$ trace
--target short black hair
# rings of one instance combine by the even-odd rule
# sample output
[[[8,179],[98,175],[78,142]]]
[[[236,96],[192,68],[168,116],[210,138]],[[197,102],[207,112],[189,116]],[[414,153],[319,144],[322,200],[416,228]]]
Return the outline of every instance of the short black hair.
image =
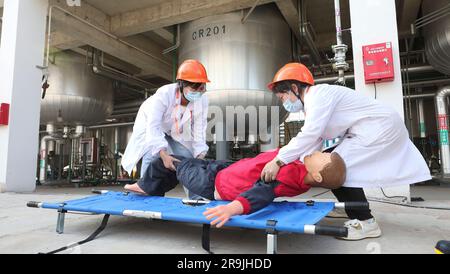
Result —
[[[194,89],[195,90],[199,89],[204,83],[197,83],[191,82],[184,80],[178,80],[178,82],[179,86],[183,88],[188,87],[190,87]]]
[[[294,80],[284,80],[286,81],[282,81],[275,84],[273,90],[274,93],[287,93],[290,89],[291,91],[291,85],[294,84],[299,88],[299,90],[305,89],[311,85]]]

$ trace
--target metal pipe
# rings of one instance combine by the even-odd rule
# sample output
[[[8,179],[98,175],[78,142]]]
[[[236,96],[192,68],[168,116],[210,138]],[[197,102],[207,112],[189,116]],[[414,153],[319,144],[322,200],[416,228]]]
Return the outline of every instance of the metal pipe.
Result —
[[[134,125],[134,122],[128,122],[126,123],[122,123],[106,124],[98,125],[87,127],[89,129],[100,129],[104,128],[119,127],[123,127],[127,126]]]
[[[106,69],[116,73],[120,75],[122,75],[127,78],[129,78],[133,80],[132,82],[136,82],[141,84],[137,86],[139,86],[145,88],[146,90],[149,89],[153,91],[157,91],[155,89],[157,86],[138,77],[128,74],[109,66],[104,63],[104,53],[102,50],[101,53],[100,64],[103,69]]]
[[[443,78],[445,79],[430,80],[424,81],[410,82],[409,86],[412,87],[421,87],[439,85],[445,85],[450,84],[450,78]]]
[[[75,130],[75,134],[71,135],[70,134],[70,139],[77,139],[81,137],[82,137],[82,136],[86,131],[86,127],[81,125],[77,125]]]
[[[177,24],[177,36],[175,45],[172,46],[164,50],[163,49],[163,54],[168,54],[168,53],[173,51],[179,48],[181,44],[180,33],[180,24]]]
[[[46,176],[47,156],[47,141],[55,140],[57,139],[50,135],[46,135],[48,136],[44,136],[41,140],[40,147],[40,157],[41,155],[40,164],[39,179],[40,183],[46,182],[45,181],[47,176]]]
[[[144,88],[145,90],[140,93],[144,94],[146,90],[153,90],[156,86],[148,82],[136,77],[132,75],[127,74],[108,66],[104,64],[104,56],[103,51],[99,61],[98,50],[94,50],[93,54],[93,58],[92,71],[96,74],[102,75],[106,77],[114,79],[132,85]]]
[[[125,103],[114,105],[114,110],[118,110],[132,108],[140,107],[144,101],[142,100],[135,100],[137,101],[133,101]]]
[[[403,73],[407,71],[411,74],[425,73],[429,72],[433,72],[437,71],[431,66],[429,65],[425,65],[423,66],[418,66],[407,68],[409,69],[403,68],[402,71]],[[315,79],[315,83],[317,84],[332,83],[337,81],[338,80],[338,76],[332,76],[330,77],[320,77]],[[345,76],[346,80],[354,80],[354,74],[346,74]]]
[[[440,89],[437,93],[435,99],[437,114],[437,125],[440,144],[441,168],[441,172],[443,177],[450,177],[450,151],[448,129],[449,124],[448,121],[448,113],[447,109],[448,107],[447,98],[450,94],[450,86],[447,86]]]
[[[322,77],[314,79],[314,83],[317,84],[328,84],[335,83],[339,78],[339,76],[332,76],[330,77]],[[346,76],[345,74],[345,79],[353,81],[355,77],[354,74],[347,74]]]
[[[442,18],[450,14],[450,4],[447,5],[416,20],[415,21],[415,28],[417,29],[421,28]]]
[[[125,113],[127,114],[122,114],[112,115],[111,114],[110,119],[118,119],[122,118],[135,117],[137,116],[137,113]]]
[[[119,175],[119,171],[120,167],[118,163],[119,155],[119,129],[117,126],[114,130],[114,147],[115,145],[114,154],[115,154],[114,156],[115,162],[114,160],[115,166],[114,171],[115,175],[114,178],[116,183]]]
[[[336,38],[337,44],[331,47],[335,55],[333,59],[334,63],[333,66],[334,70],[338,71],[338,80],[335,82],[345,86],[345,71],[349,69],[349,65],[346,61],[346,53],[348,49],[347,45],[343,44],[342,37],[341,14],[340,4],[340,0],[334,0],[335,10],[336,34]]]
[[[341,20],[340,1],[341,0],[334,0],[335,10],[335,17],[336,29],[336,33],[337,45],[339,45],[343,44],[342,39],[342,33]]]
[[[297,5],[298,12],[299,18],[299,23],[300,33],[301,39],[303,39],[309,50],[311,54],[312,60],[315,65],[320,65],[321,63],[321,57],[319,52],[315,44],[307,27],[306,18],[306,11],[305,2],[302,0],[298,0]]]
[[[426,136],[425,116],[424,113],[424,101],[423,99],[419,99],[417,102],[418,113],[419,127],[420,138],[425,138]]]
[[[405,99],[419,99],[435,97],[437,95],[434,93],[427,93],[429,94],[425,94],[409,95],[410,96],[406,95],[402,97]]]
[[[112,114],[113,115],[117,115],[129,113],[137,113],[139,110],[139,108],[125,108],[127,109],[122,109],[114,110]]]

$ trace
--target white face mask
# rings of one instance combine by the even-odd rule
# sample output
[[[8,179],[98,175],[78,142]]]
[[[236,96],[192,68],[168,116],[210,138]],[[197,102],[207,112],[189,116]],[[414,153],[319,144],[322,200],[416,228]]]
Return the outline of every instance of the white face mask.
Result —
[[[298,99],[294,102],[293,102],[288,98],[283,104],[284,108],[289,112],[291,113],[298,112],[302,111],[304,108],[303,104],[300,99],[296,98]]]

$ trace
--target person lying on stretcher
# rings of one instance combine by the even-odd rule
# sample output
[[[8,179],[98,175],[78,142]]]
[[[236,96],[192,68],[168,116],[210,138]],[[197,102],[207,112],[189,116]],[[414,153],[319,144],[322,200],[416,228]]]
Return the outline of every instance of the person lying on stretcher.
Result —
[[[187,159],[174,155],[180,162],[175,162],[176,172],[165,168],[161,158],[153,160],[143,177],[136,184],[124,186],[126,190],[145,195],[162,196],[167,192],[176,187],[179,182],[190,191],[209,200],[223,200],[232,201],[231,203],[207,209],[204,214],[208,220],[214,219],[211,224],[221,228],[233,215],[249,214],[268,206],[276,197],[291,197],[299,195],[307,191],[312,187],[321,187],[331,189],[339,188],[344,184],[346,176],[346,167],[342,158],[336,153],[326,153],[316,152],[304,158],[304,163],[298,161],[282,166],[274,182],[267,183],[261,180],[261,172],[265,165],[277,155],[278,149],[260,154],[254,158],[246,158],[234,163],[229,161],[213,160]]]

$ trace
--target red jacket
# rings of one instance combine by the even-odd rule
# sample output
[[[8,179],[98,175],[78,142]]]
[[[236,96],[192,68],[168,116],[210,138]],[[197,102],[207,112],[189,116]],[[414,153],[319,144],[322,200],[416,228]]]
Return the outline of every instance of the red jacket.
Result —
[[[242,205],[244,209],[244,214],[248,214],[258,210],[268,205],[277,197],[291,197],[299,195],[309,190],[310,186],[304,183],[304,179],[307,174],[305,166],[299,161],[295,161],[281,168],[276,178],[276,182],[265,183],[260,180],[261,173],[265,165],[277,156],[278,150],[268,152],[259,154],[257,157],[243,159],[220,171],[217,175],[215,181],[215,186],[217,191],[223,200],[238,200]]]

